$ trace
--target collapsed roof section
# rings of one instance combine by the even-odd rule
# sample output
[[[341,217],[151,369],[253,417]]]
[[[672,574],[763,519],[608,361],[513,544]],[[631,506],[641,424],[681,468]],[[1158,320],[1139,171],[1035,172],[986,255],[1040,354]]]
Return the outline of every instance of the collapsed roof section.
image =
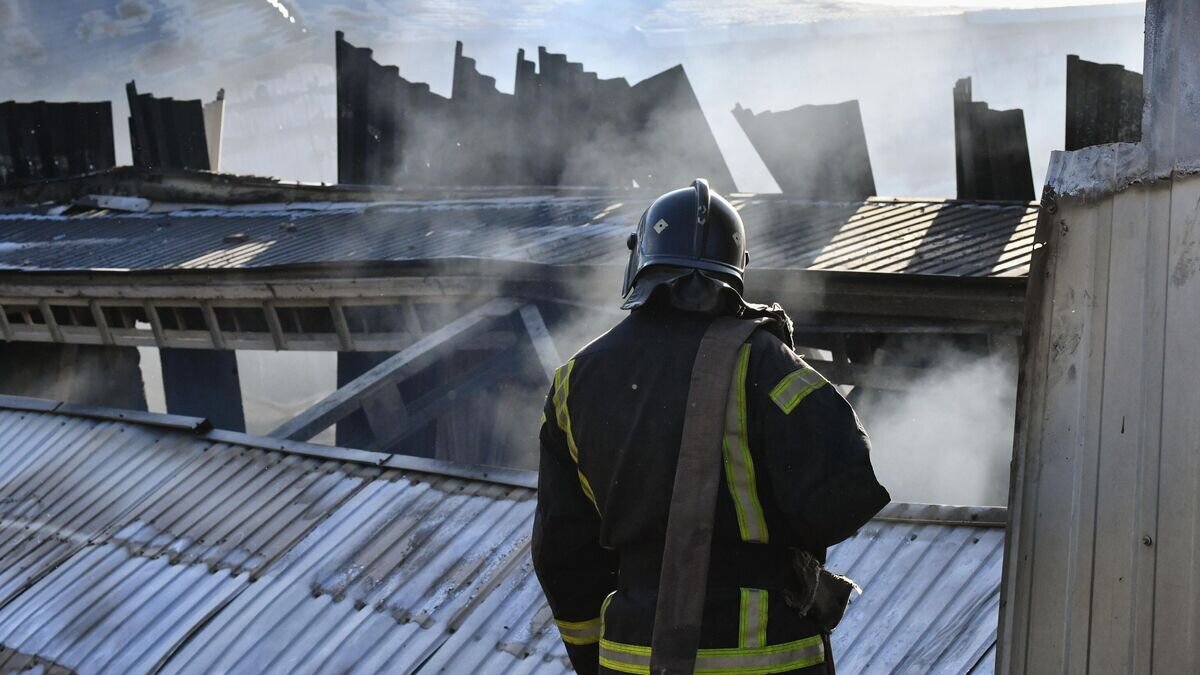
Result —
[[[858,100],[830,105],[804,105],[787,111],[754,113],[738,104],[734,109],[733,114],[785,195],[803,199],[845,201],[866,199],[877,194]]]
[[[707,177],[718,191],[733,192],[735,185],[682,66],[676,66],[632,86],[622,78],[602,79],[561,55],[539,48],[537,66],[518,51],[514,95],[497,91],[494,78],[479,73],[459,42],[456,49],[451,98],[432,93],[426,84],[407,81],[396,67],[376,64],[369,49],[352,46],[339,31],[336,36],[339,169],[339,183],[387,185],[506,185],[640,187],[663,189],[685,184],[698,176]]]
[[[133,162],[136,167],[147,168],[217,170],[224,109],[224,90],[219,91],[215,100],[206,104],[198,100],[177,100],[170,98],[157,98],[148,93],[138,94],[135,82],[131,81],[125,86],[130,110],[129,125]]]
[[[1117,64],[1100,64],[1084,60],[1076,55],[1067,55],[1065,150],[1072,151],[1091,146],[1120,142],[1135,143],[1141,140],[1143,115],[1143,79],[1140,73],[1130,71]]]
[[[244,672],[571,673],[559,635],[532,570],[530,545],[536,474],[277,440],[207,429],[204,420],[0,397],[0,556],[0,671],[40,667],[48,672]],[[852,672],[989,672],[993,670],[1005,510],[892,504],[854,536],[829,550],[828,565],[864,587],[832,638],[840,665]]]
[[[1023,111],[1019,109],[1007,110],[993,110],[984,102],[972,101],[971,77],[957,80],[954,90],[954,113],[956,160],[957,197],[964,200],[1034,200],[1032,172]]]
[[[8,101],[0,103],[0,185],[79,175],[112,168],[115,163],[111,102],[88,102],[49,103],[42,101],[27,103]]]

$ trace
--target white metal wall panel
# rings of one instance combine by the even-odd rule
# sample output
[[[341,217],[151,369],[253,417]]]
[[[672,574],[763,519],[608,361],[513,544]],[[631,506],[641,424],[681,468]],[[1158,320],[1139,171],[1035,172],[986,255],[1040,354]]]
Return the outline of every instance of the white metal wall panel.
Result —
[[[1000,672],[1067,673],[1105,672],[1200,673],[1200,409],[1200,164],[1200,117],[1196,113],[1200,51],[1200,5],[1191,0],[1151,0],[1147,7],[1147,104],[1143,143],[1100,146],[1054,155],[1039,221],[1029,287],[1027,341],[1021,375],[1005,589],[1007,610],[1001,622]]]

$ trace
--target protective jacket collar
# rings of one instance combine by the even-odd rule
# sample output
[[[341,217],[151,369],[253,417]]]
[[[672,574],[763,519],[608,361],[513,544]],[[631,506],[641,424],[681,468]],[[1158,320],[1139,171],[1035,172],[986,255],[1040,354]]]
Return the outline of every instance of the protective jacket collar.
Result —
[[[645,271],[639,278],[622,305],[622,309],[635,310],[645,307],[670,308],[682,311],[716,315],[730,315],[745,319],[766,318],[773,319],[763,326],[790,347],[794,349],[793,324],[786,312],[777,302],[769,305],[747,302],[735,288],[718,277],[702,270],[668,266],[656,266]]]

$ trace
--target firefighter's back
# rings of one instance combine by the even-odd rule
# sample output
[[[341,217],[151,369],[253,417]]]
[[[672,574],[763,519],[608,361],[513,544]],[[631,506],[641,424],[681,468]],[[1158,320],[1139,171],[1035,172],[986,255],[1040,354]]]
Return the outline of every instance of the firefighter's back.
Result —
[[[600,664],[603,670],[640,673],[647,667],[663,547],[693,364],[710,316],[664,308],[641,308],[580,352],[559,371],[555,417],[567,416],[576,451],[581,484],[600,515],[600,545],[616,550],[619,563],[617,588],[604,603]],[[760,330],[748,341],[740,368],[741,401],[734,396],[731,405],[741,405],[740,429],[727,429],[724,475],[716,509],[712,553],[698,669],[747,668],[741,672],[792,672],[823,671],[824,644],[818,628],[785,606],[784,593],[789,584],[789,547],[804,546],[769,496],[769,470],[750,428],[760,412],[744,393],[768,386],[754,379],[782,344],[777,337]]]

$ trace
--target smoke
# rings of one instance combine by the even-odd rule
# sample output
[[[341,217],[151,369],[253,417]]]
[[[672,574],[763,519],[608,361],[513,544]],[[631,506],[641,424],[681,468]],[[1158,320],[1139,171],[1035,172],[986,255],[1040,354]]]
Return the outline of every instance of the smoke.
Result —
[[[1006,504],[1015,420],[1017,363],[1014,350],[987,355],[930,340],[905,343],[900,349],[884,350],[879,360],[888,365],[925,366],[929,372],[901,393],[875,390],[860,396],[850,395],[873,442],[872,460],[881,482],[891,491],[894,500],[910,502],[1001,506]]]

